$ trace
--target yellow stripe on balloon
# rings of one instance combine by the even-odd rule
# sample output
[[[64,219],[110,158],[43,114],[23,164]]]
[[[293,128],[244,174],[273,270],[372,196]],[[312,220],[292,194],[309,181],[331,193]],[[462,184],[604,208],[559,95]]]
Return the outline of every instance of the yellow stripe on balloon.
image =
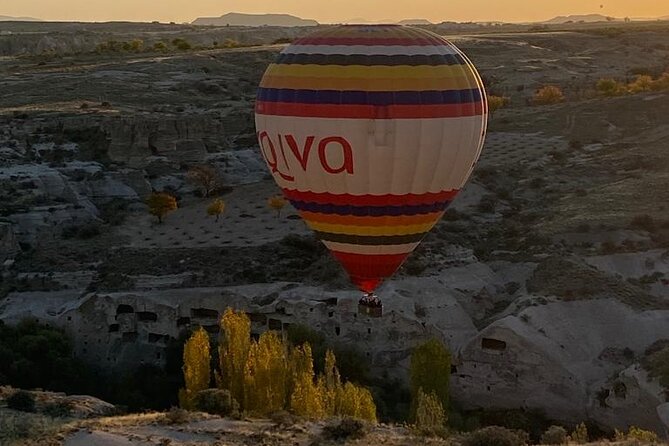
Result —
[[[460,78],[467,80],[473,85],[477,85],[476,79],[466,66],[460,65],[443,65],[433,66],[423,65],[413,66],[405,65],[389,66],[373,65],[369,66],[357,65],[321,65],[309,64],[301,65],[271,64],[265,76],[288,76],[302,79],[314,77],[327,78],[355,78],[368,79],[376,81],[380,79],[404,79],[408,78],[441,79],[445,78],[454,79]]]

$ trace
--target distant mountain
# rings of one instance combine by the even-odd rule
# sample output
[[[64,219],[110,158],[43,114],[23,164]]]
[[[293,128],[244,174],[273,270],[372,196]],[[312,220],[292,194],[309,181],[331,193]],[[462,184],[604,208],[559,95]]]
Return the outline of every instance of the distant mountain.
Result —
[[[16,17],[0,15],[0,21],[31,21],[38,22],[43,20],[35,18],[29,17]]]
[[[218,17],[206,17],[198,18],[191,23],[195,25],[216,26],[281,26],[285,27],[308,26],[316,26],[320,23],[314,20],[310,20],[286,14],[255,14],[229,13]]]
[[[397,23],[401,25],[429,25],[433,24],[433,23],[426,19],[406,19],[398,22]]]
[[[599,22],[614,21],[620,21],[621,19],[614,18],[605,16],[601,14],[589,14],[585,15],[579,15],[559,16],[546,21],[540,23],[551,24],[561,24],[573,22],[574,23],[584,22],[587,23]]]

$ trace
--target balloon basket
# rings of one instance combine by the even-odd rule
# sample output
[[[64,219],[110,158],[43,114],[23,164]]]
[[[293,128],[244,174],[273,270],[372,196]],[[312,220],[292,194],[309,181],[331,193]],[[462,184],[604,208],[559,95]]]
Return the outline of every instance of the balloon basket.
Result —
[[[375,296],[371,295],[367,295],[360,299],[358,305],[358,314],[374,318],[378,318],[382,317],[383,313],[383,306],[380,300]]]

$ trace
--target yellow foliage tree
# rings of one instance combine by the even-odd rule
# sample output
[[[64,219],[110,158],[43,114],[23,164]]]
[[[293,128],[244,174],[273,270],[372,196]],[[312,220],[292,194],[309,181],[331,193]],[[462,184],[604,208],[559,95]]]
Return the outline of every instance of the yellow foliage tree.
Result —
[[[565,99],[564,95],[559,87],[550,85],[549,86],[545,86],[536,91],[533,97],[532,102],[537,105],[546,105],[559,103],[564,101]]]
[[[337,415],[347,417],[365,420],[372,422],[376,422],[376,408],[370,391],[365,388],[357,386],[347,381],[340,390],[338,397],[338,408]]]
[[[177,203],[176,198],[169,194],[162,192],[158,192],[156,193],[152,193],[147,202],[149,209],[149,213],[157,217],[159,222],[162,223],[164,216],[177,209]]]
[[[319,419],[323,417],[324,411],[322,404],[322,400],[314,380],[313,359],[310,344],[306,343],[293,349],[291,353],[292,375],[292,382],[290,400],[290,410],[297,415],[312,419]]]
[[[180,389],[179,394],[179,403],[182,408],[190,410],[194,409],[194,401],[197,393],[208,388],[211,380],[210,360],[211,362],[209,337],[208,333],[201,327],[194,332],[184,346],[183,359],[184,364],[182,368],[184,376],[185,388]]]
[[[287,204],[287,200],[282,196],[281,195],[277,195],[272,197],[268,199],[268,205],[269,207],[277,212],[277,218],[281,217],[280,216],[281,211],[285,206]]]
[[[428,435],[438,434],[444,431],[446,422],[446,415],[443,406],[435,393],[426,394],[421,387],[417,396],[415,420],[415,427],[421,434]]]
[[[628,84],[628,91],[633,94],[651,91],[653,88],[653,84],[654,82],[652,77],[648,75],[639,75],[634,81]]]
[[[492,117],[496,111],[507,106],[510,102],[510,98],[492,95],[488,96],[488,102],[489,112]]]
[[[218,221],[220,216],[224,211],[225,207],[225,203],[222,199],[218,198],[220,199],[215,199],[207,208],[207,214],[210,216],[214,216],[216,217],[216,221]]]
[[[339,409],[338,404],[338,397],[341,393],[342,387],[340,375],[336,365],[336,359],[334,354],[331,350],[327,350],[325,358],[325,363],[324,374],[318,377],[318,392],[321,397],[322,405],[325,415],[329,416],[333,416],[337,414]]]
[[[267,415],[284,409],[286,405],[288,390],[289,369],[286,346],[280,335],[273,331],[269,331],[262,334],[258,341],[251,344],[245,368],[245,409],[260,415]]]
[[[229,307],[225,312],[221,320],[221,340],[219,348],[220,375],[217,376],[217,386],[229,390],[233,398],[241,404],[245,401],[245,373],[247,360],[251,344],[250,333],[250,328],[251,324],[247,315],[243,312],[236,312]]]

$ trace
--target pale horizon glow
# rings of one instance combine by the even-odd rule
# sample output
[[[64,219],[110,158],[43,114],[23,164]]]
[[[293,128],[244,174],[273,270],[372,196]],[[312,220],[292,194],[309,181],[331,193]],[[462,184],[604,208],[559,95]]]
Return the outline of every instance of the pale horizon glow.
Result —
[[[229,12],[261,14],[266,13],[283,13],[316,20],[322,23],[336,23],[356,19],[361,20],[394,22],[404,19],[427,19],[436,23],[444,21],[493,21],[516,22],[544,21],[559,15],[586,14],[601,14],[614,17],[651,18],[669,15],[669,5],[657,0],[555,0],[528,1],[524,0],[406,0],[245,0],[116,0],[112,1],[106,0],[3,0],[0,4],[0,15],[19,17],[24,16],[53,21],[133,21],[190,22],[198,17],[217,17]]]

